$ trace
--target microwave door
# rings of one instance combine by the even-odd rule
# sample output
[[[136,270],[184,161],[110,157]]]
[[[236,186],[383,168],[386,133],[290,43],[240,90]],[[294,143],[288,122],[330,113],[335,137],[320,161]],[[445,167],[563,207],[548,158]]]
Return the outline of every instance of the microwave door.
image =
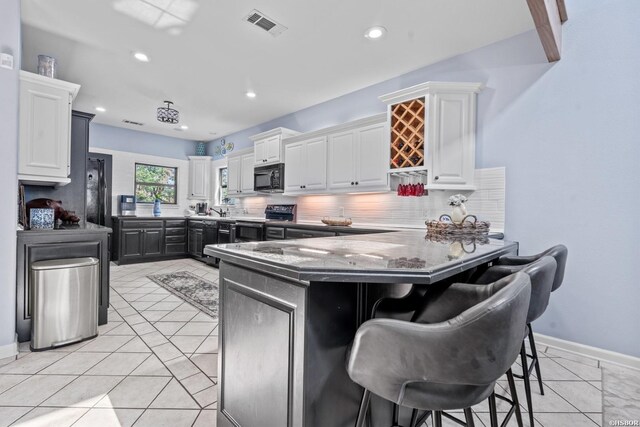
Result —
[[[274,175],[273,171],[267,171],[263,172],[259,172],[255,173],[255,177],[254,186],[256,190],[262,190],[269,189],[273,188],[272,185],[274,177],[272,176]]]

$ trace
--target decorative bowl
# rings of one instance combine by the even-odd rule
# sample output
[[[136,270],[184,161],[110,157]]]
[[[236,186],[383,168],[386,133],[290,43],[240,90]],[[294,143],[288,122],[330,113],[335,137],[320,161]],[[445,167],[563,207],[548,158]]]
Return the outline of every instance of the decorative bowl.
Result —
[[[352,222],[351,218],[339,217],[323,217],[321,221],[325,224],[331,226],[349,226],[353,223]]]

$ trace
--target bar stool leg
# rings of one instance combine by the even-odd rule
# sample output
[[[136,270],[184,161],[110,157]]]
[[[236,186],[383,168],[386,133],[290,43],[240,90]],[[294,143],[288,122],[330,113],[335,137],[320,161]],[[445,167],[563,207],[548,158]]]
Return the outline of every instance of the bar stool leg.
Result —
[[[494,391],[489,397],[488,402],[489,400],[490,417],[491,427],[499,427],[497,416],[497,409],[495,393]]]
[[[395,404],[393,404],[393,414],[392,427],[400,427],[399,424],[399,405]]]
[[[464,410],[466,426],[469,427],[475,427],[475,425],[473,417],[473,413],[471,409],[472,408],[465,408]]]
[[[544,395],[543,383],[542,381],[539,362],[538,356],[532,329],[530,324],[528,324],[528,328],[529,332],[528,336],[532,352],[533,360],[535,368],[541,395]]]
[[[513,373],[510,368],[507,372],[507,377],[509,385],[511,397],[514,405],[515,405],[515,411],[518,427],[523,427],[523,423],[520,405],[515,384]]]
[[[417,427],[418,410],[419,409],[413,409],[409,426],[412,427]]]
[[[523,378],[525,389],[528,410],[529,414],[530,422],[530,426],[534,426],[533,410],[532,405],[532,398],[530,381],[527,356],[524,341],[521,348],[521,361],[523,372]]]
[[[371,393],[368,389],[364,389],[363,395],[361,401],[355,426],[356,427],[364,427],[365,421],[367,417],[368,409],[370,401]]]
[[[433,411],[433,427],[442,427],[442,412],[440,411]]]

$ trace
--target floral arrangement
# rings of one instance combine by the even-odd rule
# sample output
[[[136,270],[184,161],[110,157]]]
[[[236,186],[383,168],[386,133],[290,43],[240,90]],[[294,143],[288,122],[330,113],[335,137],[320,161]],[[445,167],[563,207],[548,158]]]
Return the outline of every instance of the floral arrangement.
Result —
[[[152,195],[153,195],[155,201],[160,202],[162,201],[162,196],[163,192],[161,187],[153,187],[152,191]]]
[[[468,200],[467,197],[461,194],[455,194],[457,195],[450,196],[448,200],[448,204],[451,206],[460,206],[462,205]]]

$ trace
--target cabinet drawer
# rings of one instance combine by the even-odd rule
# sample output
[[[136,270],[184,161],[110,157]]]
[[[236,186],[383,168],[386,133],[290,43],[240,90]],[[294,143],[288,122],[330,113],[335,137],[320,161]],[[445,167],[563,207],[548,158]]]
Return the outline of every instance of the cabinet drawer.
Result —
[[[284,239],[285,237],[285,229],[282,227],[266,227],[265,236],[267,240],[273,240]]]
[[[314,230],[308,230],[291,228],[287,228],[286,233],[286,238],[289,239],[307,238],[324,237],[332,237],[337,236],[335,232],[324,231]]]
[[[189,220],[188,223],[188,227],[192,229],[200,229],[204,228],[205,224],[205,221],[201,220]]]
[[[124,228],[162,228],[162,220],[155,220],[135,221],[128,220],[126,221],[122,221],[121,227]]]
[[[165,223],[165,227],[182,227],[186,226],[186,220],[166,220]]]
[[[166,243],[165,246],[165,255],[170,255],[183,254],[187,252],[186,243]]]
[[[184,235],[186,234],[186,228],[166,228],[165,231],[165,233],[167,236]]]
[[[185,236],[183,235],[173,235],[175,236],[166,235],[165,240],[166,243],[180,243],[185,242]]]

